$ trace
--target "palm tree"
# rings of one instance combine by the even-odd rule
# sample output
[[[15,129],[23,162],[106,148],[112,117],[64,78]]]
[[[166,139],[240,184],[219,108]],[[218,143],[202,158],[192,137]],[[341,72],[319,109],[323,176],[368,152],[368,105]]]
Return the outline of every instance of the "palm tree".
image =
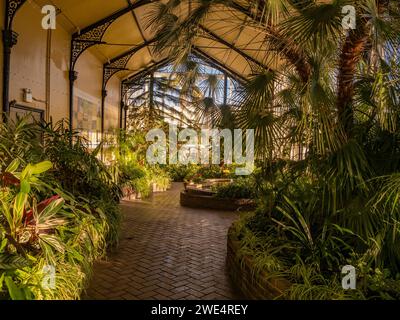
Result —
[[[318,209],[317,222],[328,219],[350,229],[365,239],[365,245],[370,248],[365,255],[374,261],[389,262],[395,270],[399,270],[400,253],[391,244],[398,235],[397,225],[400,215],[399,196],[394,190],[400,190],[398,173],[400,169],[400,8],[397,1],[379,0],[342,0],[320,1],[309,0],[239,1],[203,0],[189,1],[172,0],[155,5],[148,22],[160,38],[156,50],[167,52],[179,61],[191,52],[193,45],[199,37],[204,37],[203,25],[207,25],[215,11],[227,10],[225,26],[233,26],[231,31],[224,27],[224,34],[234,33],[241,28],[248,28],[264,35],[260,50],[267,52],[265,63],[270,70],[255,68],[247,83],[237,93],[234,104],[230,109],[235,124],[242,128],[255,128],[257,156],[269,166],[279,158],[288,158],[295,147],[303,147],[307,155],[298,175],[309,178],[315,187],[321,188],[317,199]],[[346,5],[354,6],[356,13],[356,29],[345,30],[342,25],[342,8]],[[205,106],[198,105],[199,109],[214,110],[209,100]],[[312,199],[306,199],[308,206]]]
[[[161,51],[167,51],[178,58],[189,54],[195,38],[203,34],[201,25],[205,23],[215,7],[223,5],[229,10],[238,10],[247,14],[243,20],[237,17],[238,25],[254,28],[265,34],[264,49],[283,59],[283,66],[275,68],[274,72],[278,73],[292,68],[296,71],[301,84],[297,93],[307,98],[315,89],[317,73],[321,74],[325,71],[333,72],[337,76],[329,78],[327,83],[318,83],[320,89],[324,88],[326,97],[335,101],[335,106],[328,106],[336,110],[336,122],[342,126],[336,130],[345,135],[344,140],[350,138],[354,120],[354,106],[352,102],[355,94],[354,89],[357,67],[368,50],[373,50],[383,38],[390,37],[392,41],[398,44],[398,38],[393,40],[393,28],[394,17],[390,18],[383,16],[390,11],[397,15],[395,5],[387,0],[362,0],[349,2],[345,0],[325,1],[299,0],[249,1],[247,8],[234,1],[208,0],[186,1],[172,0],[165,3],[157,3],[149,17],[149,24],[157,33],[159,40],[156,47]],[[342,17],[341,8],[347,4],[352,4],[356,7],[358,28],[344,32],[341,22]],[[335,67],[328,66],[328,70],[323,70],[320,63],[324,58],[332,64],[335,60]],[[280,81],[287,84],[290,80],[284,71]],[[310,101],[303,101],[301,107],[310,110]],[[188,4],[191,9],[189,13],[179,8]],[[254,97],[254,105],[260,105],[260,97]],[[333,128],[326,128],[330,135]],[[304,125],[304,118],[301,122],[302,129]],[[248,99],[237,99],[243,101],[248,101]],[[334,124],[329,120],[329,125]]]

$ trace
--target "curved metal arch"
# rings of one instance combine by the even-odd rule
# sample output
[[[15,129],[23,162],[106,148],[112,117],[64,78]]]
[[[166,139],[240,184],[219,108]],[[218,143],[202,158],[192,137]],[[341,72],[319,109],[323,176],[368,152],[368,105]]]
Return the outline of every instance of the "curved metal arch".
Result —
[[[152,0],[140,0],[133,4],[129,4],[128,6],[93,24],[72,35],[71,46],[71,51],[70,70],[73,71],[75,67],[77,61],[83,52],[85,52],[89,48],[97,44],[102,44],[106,43],[102,41],[104,35],[108,29],[117,19],[126,14],[134,10],[150,3],[155,2]]]
[[[157,39],[153,39],[149,41],[145,41],[141,44],[134,47],[122,54],[114,58],[107,63],[103,64],[103,89],[105,90],[108,82],[112,76],[121,71],[127,70],[126,67],[129,61],[135,54],[141,50],[157,41]]]
[[[11,30],[12,28],[12,24],[16,13],[22,6],[26,1],[27,0],[6,0],[5,7],[6,7],[5,16],[6,14],[5,23],[5,30]]]
[[[72,36],[76,43],[76,50],[73,50],[74,60],[77,60],[82,53],[91,46],[98,44],[106,44],[102,40],[105,33],[112,23],[125,14],[137,8],[154,2],[154,0],[141,0],[133,4],[128,0],[128,7],[125,8],[83,29],[81,33],[76,33]],[[231,43],[223,39],[204,26],[200,25],[200,30],[208,35],[213,40],[220,43],[230,49],[234,51],[243,57],[250,63],[266,70],[270,70],[270,68],[251,56],[236,47]],[[118,70],[120,67],[123,71],[126,65],[123,60],[133,48],[131,50],[111,60],[112,64],[117,60],[121,60],[120,64],[118,63],[115,67],[117,70],[108,77],[110,77],[120,70]],[[239,5],[235,3],[231,6],[240,12],[241,12],[246,14],[245,9]],[[110,80],[106,78],[107,81]]]
[[[150,41],[146,41],[111,60],[110,62],[103,65],[102,93],[101,110],[102,114],[101,121],[101,130],[104,134],[104,120],[105,104],[105,100],[107,95],[107,91],[106,89],[108,81],[110,80],[112,76],[120,71],[127,70],[126,66],[128,62],[136,53],[150,44],[156,41],[155,39]],[[123,101],[122,94],[121,96],[121,101]]]
[[[71,42],[70,75],[70,124],[72,130],[73,92],[74,83],[78,74],[74,71],[76,63],[81,55],[89,48],[97,44],[106,44],[102,40],[107,30],[118,18],[135,9],[153,2],[156,0],[140,0],[133,4],[128,0],[128,6],[101,20],[85,28],[81,31],[73,34]],[[131,57],[139,50],[135,47],[122,55],[115,58],[106,66],[103,66],[103,78],[102,97],[104,101],[107,94],[106,87],[107,83],[113,75],[122,70],[126,70],[126,66]],[[200,26],[201,30],[211,36],[215,41],[220,43],[244,57],[247,61],[265,69],[270,70],[269,68],[254,58],[250,56],[241,50],[204,27]],[[229,70],[229,73],[236,76],[233,78],[240,79],[243,83],[243,78],[221,62],[214,59],[213,63],[219,66],[222,66],[222,70]],[[237,5],[236,9],[244,9]],[[142,49],[147,45],[143,44]],[[203,51],[202,55],[206,55]],[[14,0],[17,1],[24,1],[22,0]],[[122,84],[121,89],[122,92]]]
[[[192,54],[197,57],[207,62],[214,68],[226,74],[230,77],[242,83],[246,83],[247,79],[240,75],[236,72],[230,68],[226,66],[221,62],[214,58],[195,46],[193,46],[193,50]],[[127,78],[122,81],[122,85],[127,85],[135,83],[139,77],[143,77],[150,73],[155,69],[160,68],[166,65],[171,62],[171,58],[165,58],[156,63],[148,66],[146,68],[131,75]]]
[[[166,58],[162,60],[147,67],[143,70],[132,75],[126,79],[121,82],[121,98],[120,121],[120,125],[121,129],[124,123],[126,129],[127,108],[125,103],[127,97],[132,90],[137,90],[143,87],[143,83],[146,81],[150,81],[150,84],[153,80],[154,72],[171,62],[171,58]],[[235,73],[226,69],[226,66],[222,65],[221,62],[215,60],[214,58],[210,57],[199,49],[195,47],[193,49],[192,55],[197,58],[203,61],[208,65],[224,74],[224,102],[226,105],[227,99],[228,81],[228,77],[233,79],[242,84],[248,81],[243,77]],[[151,100],[154,94],[150,92],[150,98]],[[143,78],[147,76],[150,75],[150,79]],[[149,88],[154,88],[151,84]]]
[[[153,64],[138,72],[132,75],[126,79],[121,82],[121,99],[124,100],[128,91],[133,87],[138,85],[138,79],[142,78],[150,74],[158,69],[163,67],[167,65],[173,61],[169,58],[164,58],[158,62]],[[209,65],[209,66],[218,70],[227,76],[241,83],[246,83],[247,80],[233,71],[228,69],[218,61],[208,55],[199,49],[195,47],[193,49],[192,55],[202,60]]]
[[[137,52],[145,47],[150,45],[156,42],[157,38],[145,42],[112,59],[111,61],[103,65],[103,85],[102,89],[105,90],[108,82],[112,76],[121,71],[127,70],[126,66],[128,62]],[[254,64],[263,69],[269,70],[269,68],[250,56],[238,49],[209,30],[201,26],[201,30],[211,37],[215,41],[220,43],[225,46],[229,49],[233,50],[243,57],[249,62]],[[233,72],[233,70],[229,69],[229,74],[235,74],[235,79],[239,76]],[[221,66],[224,64],[220,61],[217,65]],[[205,55],[204,51],[201,55]],[[215,61],[212,62],[215,64]]]
[[[128,3],[128,6],[104,18],[80,31],[73,34],[71,40],[70,68],[69,73],[69,88],[70,86],[69,95],[69,119],[70,129],[72,132],[73,126],[73,109],[74,83],[77,78],[77,72],[75,72],[75,66],[80,56],[89,48],[95,45],[104,43],[102,40],[104,35],[110,26],[119,18],[129,12],[131,12],[135,9],[154,2],[154,0],[140,0],[133,4]],[[107,94],[104,88],[102,91],[102,132],[104,131],[104,101]]]

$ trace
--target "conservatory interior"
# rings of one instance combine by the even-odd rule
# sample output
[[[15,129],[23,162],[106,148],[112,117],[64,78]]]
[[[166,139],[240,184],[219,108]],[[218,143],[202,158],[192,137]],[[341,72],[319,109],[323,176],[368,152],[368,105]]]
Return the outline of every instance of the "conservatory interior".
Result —
[[[400,8],[396,0],[112,0],[1,0],[0,11],[2,28],[0,82],[2,113],[0,131],[0,300],[148,299],[153,300],[279,299],[328,300],[400,299]]]

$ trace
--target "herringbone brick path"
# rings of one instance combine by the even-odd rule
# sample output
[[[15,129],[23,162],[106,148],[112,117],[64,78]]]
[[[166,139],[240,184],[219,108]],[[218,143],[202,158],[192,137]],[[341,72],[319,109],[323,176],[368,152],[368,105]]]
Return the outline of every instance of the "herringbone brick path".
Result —
[[[153,195],[149,200],[130,202],[125,202],[121,205],[124,214],[124,218],[121,242],[116,252],[110,255],[108,260],[96,264],[92,281],[87,293],[86,299],[230,299],[239,298],[232,288],[226,274],[225,266],[227,229],[236,217],[236,213],[192,209],[180,207],[179,202],[179,194],[183,187],[182,184],[175,183],[170,191]]]

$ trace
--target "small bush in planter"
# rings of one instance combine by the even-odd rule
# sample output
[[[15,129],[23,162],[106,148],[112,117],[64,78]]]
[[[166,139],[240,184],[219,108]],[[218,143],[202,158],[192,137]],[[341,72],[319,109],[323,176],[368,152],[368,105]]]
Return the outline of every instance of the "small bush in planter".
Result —
[[[254,199],[256,195],[255,194],[255,188],[254,183],[251,178],[238,178],[232,183],[215,187],[216,195],[214,195],[218,198],[233,199]]]
[[[224,174],[222,168],[218,165],[213,165],[209,166],[204,166],[199,169],[198,172],[204,179],[215,179],[224,177]]]
[[[169,174],[162,168],[158,166],[153,166],[155,167],[150,167],[151,173],[151,179],[153,186],[153,192],[161,191],[165,191],[170,188],[171,184],[171,179]]]
[[[190,180],[197,172],[199,168],[197,165],[190,164],[186,165],[182,165],[181,164],[177,165],[171,165],[167,167],[167,170],[172,180],[173,181],[178,182],[182,182],[188,180]]]

